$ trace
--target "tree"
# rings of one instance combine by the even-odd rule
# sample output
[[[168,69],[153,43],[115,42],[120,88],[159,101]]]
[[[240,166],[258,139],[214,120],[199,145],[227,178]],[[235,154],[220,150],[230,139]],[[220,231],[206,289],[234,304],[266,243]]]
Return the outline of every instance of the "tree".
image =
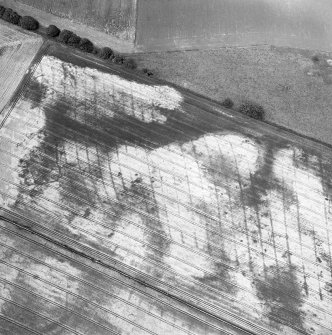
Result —
[[[30,30],[37,30],[39,27],[39,22],[37,20],[30,16],[23,16],[20,21],[20,25],[23,29]]]
[[[69,37],[67,44],[73,47],[78,47],[81,41],[81,38],[75,34],[73,34],[73,35]]]
[[[147,68],[143,68],[142,70],[144,74],[146,74],[148,76],[153,76],[153,72]]]
[[[55,37],[59,36],[60,32],[61,32],[59,28],[57,26],[53,25],[49,25],[49,26],[46,30],[46,35],[50,37]]]
[[[21,17],[21,16],[11,9],[10,8],[6,8],[3,14],[2,19],[13,24],[18,25],[20,21]]]
[[[229,98],[227,98],[220,104],[223,106],[227,108],[232,108],[234,106],[234,102]]]
[[[2,18],[4,13],[6,9],[6,7],[2,6],[0,6],[0,18]]]
[[[250,102],[245,102],[247,103],[244,103],[240,106],[239,111],[240,112],[252,118],[259,120],[263,120],[265,115],[265,111],[264,111],[263,107],[258,104]]]
[[[112,57],[114,53],[112,49],[108,47],[105,47],[103,48],[99,51],[98,56],[103,59],[108,59]]]
[[[67,44],[69,40],[74,34],[73,32],[65,29],[61,31],[58,37],[58,40],[63,43]]]
[[[94,45],[93,44],[90,40],[86,38],[82,38],[79,44],[79,49],[86,52],[91,53],[92,53],[94,49]]]

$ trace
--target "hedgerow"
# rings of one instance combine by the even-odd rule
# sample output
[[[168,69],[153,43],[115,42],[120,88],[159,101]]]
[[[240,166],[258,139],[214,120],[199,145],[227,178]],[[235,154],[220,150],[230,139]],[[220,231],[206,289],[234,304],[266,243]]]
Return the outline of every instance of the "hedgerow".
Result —
[[[94,49],[94,45],[93,44],[90,40],[86,38],[82,38],[79,44],[79,49],[86,52],[91,53],[92,53]]]
[[[114,54],[113,50],[112,49],[108,47],[105,47],[101,49],[100,50],[98,54],[98,56],[102,59],[107,59],[111,58]]]
[[[10,23],[17,25],[19,24],[21,17],[21,16],[10,8],[6,8],[2,16],[2,19]]]

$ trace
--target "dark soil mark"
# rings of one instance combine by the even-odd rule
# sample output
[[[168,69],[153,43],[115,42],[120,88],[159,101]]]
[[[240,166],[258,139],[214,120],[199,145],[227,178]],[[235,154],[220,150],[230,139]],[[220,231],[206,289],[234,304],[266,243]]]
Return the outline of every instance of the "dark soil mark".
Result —
[[[61,175],[61,170],[57,163],[51,158],[57,157],[58,153],[57,149],[49,146],[44,142],[42,142],[39,148],[35,148],[31,150],[27,157],[20,159],[19,164],[20,171],[19,175],[21,178],[21,183],[25,188],[20,190],[20,193],[28,195],[32,198],[41,195],[44,191],[48,184],[55,182],[59,180]],[[49,173],[45,173],[45,168],[49,169]],[[43,165],[44,169],[40,167]]]
[[[320,177],[323,188],[323,190],[325,194],[325,199],[328,203],[328,206],[331,211],[332,205],[331,207],[332,201],[332,165],[330,161],[323,158],[319,158],[319,164],[320,168],[319,169],[320,173]]]
[[[257,206],[268,205],[267,197],[269,193],[269,190],[277,190],[284,198],[286,207],[296,201],[296,197],[291,189],[284,185],[283,181],[274,176],[273,171],[274,156],[277,151],[286,147],[286,143],[281,143],[277,146],[266,139],[266,149],[263,157],[259,158],[263,161],[259,164],[259,168],[250,176],[250,183],[243,183],[243,196],[244,205],[257,209]],[[205,176],[215,185],[224,188],[228,178],[232,180],[237,173],[236,169],[228,161],[222,154],[218,155],[210,156],[204,161],[205,167]],[[242,203],[242,199],[239,194],[238,199],[234,199],[240,206]],[[262,145],[262,141],[255,139],[256,144]]]
[[[225,243],[222,237],[223,232],[221,224],[222,225],[221,221],[219,222],[201,214],[200,217],[200,221],[206,226],[207,230],[207,249],[205,252],[216,259],[220,258],[220,261],[214,261],[213,267],[212,271],[213,271],[215,275],[206,275],[202,278],[198,278],[198,280],[208,285],[226,292],[236,294],[237,288],[234,284],[231,276],[230,269],[234,266],[231,262],[227,254]],[[209,215],[214,216],[215,214],[211,209],[211,204],[203,202],[197,205],[197,209]],[[216,231],[219,230],[219,234],[214,234],[213,231]]]
[[[307,71],[307,75],[311,76],[320,77],[322,78],[323,82],[327,85],[331,85],[332,83],[332,66],[328,63],[331,61],[325,57],[327,56],[314,56],[313,63],[311,67]]]
[[[270,190],[275,190],[282,194],[283,194],[284,204],[287,207],[296,201],[296,197],[292,190],[287,187],[283,182],[273,174],[273,170],[274,156],[275,152],[283,148],[281,147],[276,148],[268,142],[264,155],[263,160],[263,164],[261,164],[259,169],[255,171],[255,173],[250,176],[250,182],[248,186],[245,186],[243,191],[244,199],[246,205],[253,208],[257,208],[257,206],[268,205],[266,196],[267,197]]]
[[[325,289],[332,297],[332,282],[326,282],[325,285]]]
[[[88,220],[93,216],[95,207],[105,208],[104,219],[109,225],[111,229],[115,229],[121,218],[134,213],[140,217],[142,223],[148,229],[146,239],[151,247],[146,246],[149,257],[156,262],[161,262],[170,245],[164,228],[160,220],[160,209],[157,205],[152,182],[138,175],[132,182],[129,189],[125,184],[115,190],[118,202],[113,199],[106,200],[101,198],[95,182],[87,176],[86,172],[92,174],[104,184],[102,168],[109,155],[116,153],[118,147],[125,144],[135,145],[150,150],[165,146],[173,142],[184,143],[191,139],[196,139],[208,132],[215,131],[215,124],[201,126],[200,117],[193,118],[182,112],[159,108],[158,112],[165,116],[167,120],[163,125],[157,122],[146,123],[134,116],[134,110],[128,110],[128,94],[124,93],[120,99],[112,99],[108,102],[112,117],[104,113],[100,113],[96,110],[95,101],[83,100],[78,102],[76,97],[60,96],[58,91],[58,98],[50,104],[44,102],[49,88],[33,79],[23,97],[32,102],[33,107],[41,107],[45,115],[45,126],[37,135],[41,143],[20,160],[20,172],[21,182],[29,191],[22,188],[18,200],[24,195],[30,197],[32,201],[46,190],[50,183],[56,182],[61,198],[61,203],[73,210],[72,214],[66,213],[69,223],[75,218],[78,212],[84,218]],[[211,285],[220,286],[220,276],[225,277],[224,289],[229,290],[233,287],[228,284],[229,277],[221,262],[215,264],[216,278],[205,278]],[[92,162],[81,162],[79,158],[68,157],[68,154],[75,157],[75,147],[86,148],[88,160],[92,158]],[[73,152],[66,152],[65,146],[68,142],[73,143]],[[73,76],[65,66],[63,69],[65,76]],[[226,260],[226,253],[217,254]],[[97,149],[98,156],[89,154],[96,151],[91,149]],[[75,81],[71,80],[75,86]]]
[[[29,190],[21,189],[21,193],[25,193],[32,199],[42,194],[51,182],[58,182],[62,202],[66,205],[81,212],[87,220],[91,216],[91,209],[97,205],[108,206],[114,214],[107,214],[114,224],[123,216],[130,212],[129,205],[133,208],[140,209],[148,215],[140,214],[142,221],[151,231],[147,240],[160,251],[151,250],[151,257],[157,260],[161,260],[170,243],[165,240],[166,235],[159,220],[159,212],[150,181],[144,181],[139,177],[132,181],[131,187],[118,194],[122,203],[111,204],[100,198],[94,182],[87,177],[84,172],[92,174],[103,182],[102,166],[108,154],[115,152],[118,146],[128,143],[153,149],[167,144],[177,140],[185,142],[192,135],[200,136],[201,131],[188,134],[175,130],[171,132],[162,125],[157,123],[147,124],[124,112],[123,105],[114,103],[110,105],[110,109],[115,112],[115,117],[109,117],[95,113],[91,113],[93,106],[87,106],[85,101],[73,103],[69,98],[61,97],[52,104],[42,105],[48,89],[34,80],[26,92],[24,97],[32,102],[37,106],[42,106],[46,118],[44,129],[37,134],[40,140],[40,144],[31,150],[28,155],[20,160],[20,175],[22,184]],[[100,153],[98,160],[94,154],[93,164],[80,162],[79,158],[67,161],[69,153],[65,151],[65,145],[68,141],[74,143],[74,151],[76,144],[83,148],[96,148]],[[77,106],[85,107],[84,111],[77,116]],[[168,126],[177,124],[174,117]],[[172,111],[164,110],[169,115]],[[72,151],[69,155],[76,155]],[[90,113],[85,112],[87,107]],[[77,171],[83,171],[82,175]],[[75,213],[70,220],[74,219]]]
[[[88,218],[91,210],[86,206],[95,206],[97,199],[97,192],[87,186],[86,181],[84,175],[79,174],[64,166],[63,169],[63,175],[67,179],[60,179],[60,193],[63,202],[82,210],[84,210],[83,217]]]
[[[230,179],[234,178],[233,176],[236,172],[235,168],[231,164],[222,154],[218,154],[213,156],[210,155],[204,162],[205,166],[204,172],[207,179],[211,181],[214,185],[219,186],[222,188],[226,187],[224,185],[227,181],[230,177]],[[196,152],[196,158],[197,156],[197,150]]]
[[[0,47],[0,57],[3,55],[7,48],[8,47]]]
[[[318,153],[313,150],[308,150],[302,151],[294,158],[294,163],[297,168],[307,171],[319,178],[323,188],[324,195],[323,195],[327,205],[327,208],[331,207],[332,197],[332,170],[331,157],[328,156],[326,157]]]
[[[52,104],[43,106],[46,119],[45,128],[36,135],[41,138],[39,147],[32,149],[28,156],[21,159],[20,164],[23,184],[29,187],[31,197],[42,194],[45,186],[51,182],[56,181],[62,176],[82,179],[75,175],[70,175],[67,168],[65,153],[63,147],[66,142],[71,141],[86,147],[97,147],[104,154],[115,151],[117,147],[128,142],[132,144],[153,149],[163,146],[175,141],[186,142],[189,138],[198,137],[206,132],[190,127],[179,126],[177,119],[186,119],[182,114],[164,109],[160,111],[167,117],[166,125],[155,122],[148,124],[126,113],[124,105],[119,101],[111,103],[109,108],[115,113],[115,117],[109,117],[90,112],[95,106],[88,106],[86,101],[73,102],[68,97],[60,97]],[[47,87],[36,80],[31,80],[29,88],[25,92],[23,97],[33,103],[33,107],[40,106],[47,95]],[[79,190],[69,184],[62,186],[64,190],[84,195],[84,190]],[[76,111],[78,107],[88,108],[89,113],[84,111],[78,116]],[[40,171],[38,164],[47,168],[51,172]],[[90,195],[89,200],[94,202]],[[177,118],[172,114],[176,114]]]
[[[25,90],[23,93],[22,97],[32,103],[32,108],[35,108],[39,106],[46,97],[48,89],[47,86],[41,83],[34,78],[32,77],[30,80],[29,85],[29,89]]]
[[[140,210],[148,215],[140,214],[141,219],[145,226],[149,229],[147,239],[147,240],[155,249],[151,249],[149,253],[151,259],[155,261],[161,261],[165,253],[169,250],[170,242],[166,238],[167,236],[164,227],[160,220],[160,210],[158,207],[153,190],[148,189],[150,182],[145,183],[141,177],[137,177],[131,184],[130,188],[126,194],[126,197],[121,200],[127,204],[135,208]],[[137,194],[140,198],[136,197]]]
[[[304,318],[304,314],[301,310],[302,303],[302,298],[301,287],[297,281],[296,276],[296,269],[292,266],[279,269],[275,266],[272,266],[267,269],[266,277],[264,279],[254,282],[258,291],[258,297],[265,302],[267,309],[268,307],[270,320],[273,325],[277,327],[278,323],[277,322],[281,320],[284,323],[303,332],[304,328],[303,322]]]

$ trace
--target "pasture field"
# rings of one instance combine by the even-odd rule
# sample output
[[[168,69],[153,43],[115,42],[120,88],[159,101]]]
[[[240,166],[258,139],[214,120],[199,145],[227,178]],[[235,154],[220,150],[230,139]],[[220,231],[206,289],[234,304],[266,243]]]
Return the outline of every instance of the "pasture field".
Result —
[[[88,334],[104,327],[105,333],[111,329],[122,334],[219,334],[226,330],[231,334],[245,334],[245,329],[257,334],[306,334],[329,335],[332,329],[331,222],[332,172],[331,167],[332,153],[327,147],[243,117],[237,117],[209,102],[168,85],[137,77],[116,67],[85,58],[79,53],[68,54],[64,47],[52,45],[33,66],[34,72],[20,89],[14,103],[5,110],[6,117],[0,128],[0,213],[2,220],[1,248],[7,256],[0,268],[0,277],[7,290],[0,290],[1,300],[0,328],[15,327],[23,334],[22,327],[43,334],[47,331],[67,333]],[[90,270],[77,262],[82,259],[89,264]],[[86,315],[85,324],[77,313]]]
[[[245,46],[261,44],[288,46],[310,49],[314,49],[332,51],[332,43],[330,37],[332,33],[332,4],[330,0],[299,0],[295,1],[279,0],[170,0],[139,0],[138,5],[137,40],[136,38],[137,47],[145,51],[160,50],[195,49],[220,46]]]
[[[263,106],[266,112],[266,121],[287,128],[304,135],[332,145],[332,68],[331,63],[332,53],[328,53],[305,50],[266,46],[242,48],[231,47],[208,50],[194,50],[136,54],[135,58],[140,68],[149,68],[157,77],[185,88],[214,100],[221,102],[228,97],[234,101],[236,110],[243,101],[253,101]],[[311,59],[314,55],[318,55],[319,61],[315,62]]]

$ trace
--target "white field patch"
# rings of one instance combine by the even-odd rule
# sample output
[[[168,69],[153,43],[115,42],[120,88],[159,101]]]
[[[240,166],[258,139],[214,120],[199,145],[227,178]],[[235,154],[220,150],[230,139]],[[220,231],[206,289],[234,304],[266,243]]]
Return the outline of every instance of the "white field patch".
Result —
[[[66,304],[67,294],[62,290],[56,287],[64,288],[74,294],[77,294],[79,287],[79,283],[74,279],[69,276],[81,278],[82,274],[80,270],[77,269],[71,265],[67,262],[62,262],[52,257],[47,257],[44,261],[47,265],[44,265],[35,263],[28,266],[29,272],[36,275],[45,281],[37,280],[31,280],[30,285],[34,292],[40,295],[49,299],[60,303],[64,306]],[[64,272],[65,274],[52,269],[52,268],[57,269]],[[57,309],[56,305],[54,308]],[[50,267],[46,266],[50,265]]]
[[[40,256],[41,260],[47,264],[46,266],[40,263],[36,263],[22,255],[17,253],[13,253],[5,260],[15,267],[5,266],[7,265],[1,263],[0,268],[0,273],[1,277],[10,283],[17,284],[20,286],[28,286],[32,292],[62,305],[65,306],[68,298],[66,294],[61,288],[65,288],[75,294],[78,292],[79,284],[77,281],[70,279],[70,276],[81,277],[81,271],[75,268],[68,263],[60,261],[53,257],[46,257]],[[1,284],[1,292],[0,296],[15,302],[13,296],[17,293],[14,286]],[[12,239],[7,238],[5,242],[6,245],[18,249],[17,243]],[[0,298],[0,311],[6,312],[2,309],[6,307],[6,302]],[[68,277],[52,269],[52,267],[68,274]],[[43,305],[41,300],[40,303],[40,308],[39,312],[43,312]],[[27,271],[30,275],[21,273],[18,269],[22,269],[23,271]],[[58,307],[54,305],[55,314],[57,314]],[[29,300],[26,307],[29,307]],[[48,313],[49,313],[49,310],[44,310]],[[38,303],[38,298],[35,299]],[[4,248],[1,252],[6,250]],[[60,289],[56,287],[57,285]]]
[[[254,141],[250,139],[237,134],[228,134],[223,136],[207,135],[202,138],[202,140],[195,142],[195,145],[200,147],[200,145],[204,146],[208,148],[208,150],[212,151],[211,155],[214,156],[220,154],[228,164],[230,161],[235,171],[238,172],[241,177],[246,179],[249,177],[249,173],[253,173],[258,167],[258,159],[260,154],[258,145]]]
[[[43,135],[40,132],[45,125],[44,113],[41,112],[40,108],[34,108],[30,102],[25,100],[20,100],[16,105],[3,128],[0,129],[0,140],[3,144],[2,148],[5,152],[0,151],[0,160],[5,164],[10,166],[12,170],[6,170],[3,175],[6,179],[6,181],[19,185],[21,180],[18,167],[20,159],[26,157],[35,148],[39,146],[43,139]],[[14,204],[19,193],[19,189],[12,184],[7,183],[5,187],[9,196],[2,200],[8,207]],[[24,122],[28,120],[34,124],[35,128],[31,129]],[[6,153],[13,153],[11,155]],[[2,197],[0,193],[0,200]]]
[[[2,262],[0,262],[0,278],[4,279],[9,282],[14,282],[19,273],[17,269],[10,267],[6,265]],[[0,245],[0,260],[8,258],[6,252],[8,252],[7,247],[11,248],[15,246],[15,241],[4,234],[0,236],[0,240],[6,247]],[[2,282],[0,284],[0,296],[6,299],[11,300],[11,287]],[[6,302],[6,301],[0,298],[0,312],[3,312],[3,308]],[[1,226],[6,226],[6,224],[2,221],[0,221]]]
[[[128,156],[121,152],[131,152],[132,148],[128,148],[119,150],[118,158],[121,163],[129,167],[134,167],[143,174],[142,179],[154,192],[156,204],[161,209],[159,218],[168,224],[163,228],[166,234],[176,243],[171,243],[168,251],[168,255],[165,255],[164,262],[171,267],[178,273],[185,276],[194,276],[199,277],[203,276],[203,271],[196,268],[209,269],[209,262],[204,255],[195,254],[189,248],[194,248],[194,239],[186,237],[185,245],[189,247],[188,249],[183,247],[184,242],[181,236],[181,232],[198,236],[200,239],[201,249],[206,248],[206,232],[193,224],[191,220],[194,215],[189,209],[178,204],[183,203],[192,206],[190,199],[190,194],[195,194],[200,197],[208,199],[211,195],[206,184],[210,184],[205,179],[197,178],[201,173],[197,164],[193,157],[189,155],[185,155],[184,159],[188,163],[187,168],[188,178],[183,178],[183,171],[176,171],[181,178],[175,180],[172,167],[176,168],[176,166],[168,166],[170,173],[160,169],[166,165],[167,156],[163,156],[163,149],[160,154],[158,148],[149,154],[150,160],[143,162],[143,158],[147,155],[142,148],[140,155],[135,148],[136,156],[142,159],[139,164],[134,156]],[[125,180],[133,180],[137,177],[134,170],[121,166],[121,173]],[[194,185],[190,185],[190,183],[196,183],[205,186],[200,189]],[[171,150],[178,145],[175,144],[170,146]],[[176,216],[171,214],[176,212]]]
[[[176,90],[168,86],[148,85],[125,79],[119,76],[101,72],[95,69],[85,68],[64,62],[52,56],[44,56],[34,75],[35,79],[49,87],[52,99],[57,98],[55,95],[60,94],[59,98],[68,98],[69,100],[80,101],[81,104],[77,106],[75,116],[79,118],[81,113],[87,112],[86,106],[90,104],[92,108],[87,113],[96,113],[112,118],[119,111],[146,123],[156,122],[161,123],[166,122],[167,117],[160,112],[160,108],[170,110],[182,110],[181,105],[183,98],[181,94]]]
[[[328,261],[324,261],[323,267],[318,260],[324,258],[322,255],[329,253],[329,234],[328,228],[331,224],[331,220],[327,217],[325,209],[325,197],[320,177],[316,176],[311,170],[306,170],[296,167],[292,158],[293,154],[293,150],[288,149],[279,151],[275,159],[273,170],[276,177],[284,181],[286,186],[291,189],[296,195],[298,203],[298,208],[293,204],[284,213],[282,209],[284,205],[281,199],[271,193],[271,200],[275,206],[275,210],[271,211],[273,221],[276,235],[276,241],[287,251],[285,234],[288,233],[289,241],[290,258],[293,264],[299,269],[305,268],[305,273],[310,276],[306,279],[309,290],[309,294],[305,297],[302,310],[308,313],[312,313],[312,306],[317,304],[320,308],[314,312],[317,316],[314,322],[320,322],[328,327],[332,327],[332,319],[326,320],[326,312],[332,313],[332,308],[331,301],[326,297],[322,300],[319,295],[324,286],[325,281],[330,281],[331,275]],[[312,318],[305,318],[305,323],[308,329],[314,324]],[[303,284],[303,277],[298,272],[297,277],[298,282]],[[280,260],[285,256],[277,252]],[[305,260],[300,260],[302,256]]]
[[[1,278],[3,278],[7,281],[13,283],[11,282],[15,282],[19,272],[15,269],[6,266],[2,264],[0,266],[0,272]],[[3,283],[0,283],[0,293],[1,291],[0,297],[1,297],[8,300],[12,300],[12,295],[11,297],[12,292],[12,288],[10,286]],[[2,299],[0,299],[0,312],[5,313],[6,301]]]

